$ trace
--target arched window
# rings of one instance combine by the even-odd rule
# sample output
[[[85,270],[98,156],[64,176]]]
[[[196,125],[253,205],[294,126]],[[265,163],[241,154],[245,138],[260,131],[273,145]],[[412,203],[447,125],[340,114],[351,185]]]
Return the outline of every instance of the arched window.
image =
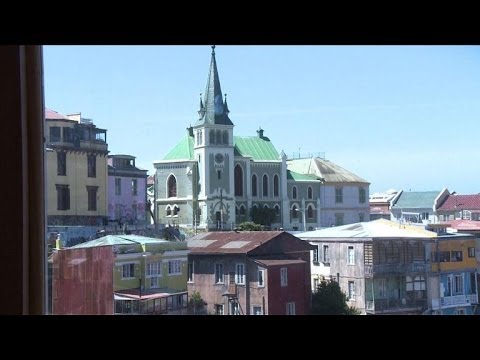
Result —
[[[167,206],[166,209],[166,216],[171,216],[171,210],[170,206]]]
[[[314,210],[312,205],[308,205],[307,212],[307,216],[308,218],[312,218],[314,217],[313,213],[313,209]],[[310,187],[309,189],[311,189]]]
[[[173,208],[173,214],[171,215],[175,216],[177,215],[179,211],[179,207],[176,205],[174,205]]]
[[[235,167],[234,173],[234,177],[235,187],[234,185],[235,191],[235,196],[243,196],[243,172],[241,166],[237,164]]]
[[[229,139],[228,140],[229,136],[228,138],[228,132],[229,131],[225,130],[223,132],[223,144],[228,145]]]
[[[217,144],[221,144],[222,142],[222,135],[221,130],[216,130],[216,142]]]
[[[295,199],[297,198],[297,190],[296,186],[293,186],[292,191],[292,198]]]
[[[263,197],[268,197],[268,177],[265,173],[265,175],[263,175],[262,187],[263,189]]]
[[[238,206],[235,206],[235,215],[239,216],[238,215],[239,213],[239,209]]]
[[[266,203],[264,206],[264,209],[269,209],[269,207]]]
[[[292,218],[295,218],[295,220],[298,216],[298,210],[296,205],[293,205],[291,209],[293,210],[291,210],[292,212]]]
[[[215,130],[211,129],[209,133],[209,140],[210,144],[215,144]]]
[[[257,177],[254,173],[252,176],[251,186],[252,190],[252,196],[257,196]]]
[[[177,190],[176,179],[174,175],[170,175],[167,182],[168,194],[168,198],[177,196]]]
[[[279,205],[275,205],[274,208],[276,217],[277,216],[281,215],[280,214],[280,209]]]
[[[313,191],[311,186],[309,186],[307,191],[307,195],[308,199],[312,199],[313,197]]]
[[[246,210],[243,204],[242,206],[241,204],[240,209],[240,214],[241,216],[245,216]]]
[[[274,175],[274,180],[273,178],[274,186],[273,184],[274,188],[274,197],[278,197],[279,195],[279,180],[278,175]]]

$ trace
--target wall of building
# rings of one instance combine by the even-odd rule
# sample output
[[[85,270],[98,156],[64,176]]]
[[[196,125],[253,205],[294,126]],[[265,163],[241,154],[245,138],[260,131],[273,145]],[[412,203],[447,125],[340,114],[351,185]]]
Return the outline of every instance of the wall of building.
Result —
[[[146,206],[145,202],[146,196],[146,178],[141,176],[128,176],[108,175],[108,215],[110,220],[117,220],[123,222],[127,221],[127,222],[135,224],[144,224],[146,221]],[[117,178],[121,180],[121,194],[116,196],[116,184],[115,182]],[[137,179],[137,195],[133,195],[132,186],[132,180]],[[118,217],[116,207],[118,206],[121,209]],[[136,219],[134,216],[134,205],[136,208]]]

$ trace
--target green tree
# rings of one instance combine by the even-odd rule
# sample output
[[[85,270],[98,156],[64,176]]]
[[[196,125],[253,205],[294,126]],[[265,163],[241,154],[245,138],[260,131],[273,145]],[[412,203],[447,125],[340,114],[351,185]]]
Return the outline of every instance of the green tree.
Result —
[[[262,207],[258,208],[257,207],[253,207],[250,211],[252,221],[257,224],[265,225],[266,226],[270,226],[271,224],[275,219],[275,209],[265,208]]]
[[[204,314],[205,312],[205,303],[200,294],[198,291],[193,291],[192,295],[190,297],[188,305],[189,311],[189,313],[194,314]]]
[[[243,231],[260,231],[262,230],[262,226],[253,222],[242,222],[244,223],[240,223],[237,227],[238,230]]]
[[[339,285],[336,281],[330,281],[322,280],[312,297],[312,305],[311,314],[318,315],[356,315],[361,314],[359,310],[353,307],[349,307],[347,304],[347,296],[341,289]]]

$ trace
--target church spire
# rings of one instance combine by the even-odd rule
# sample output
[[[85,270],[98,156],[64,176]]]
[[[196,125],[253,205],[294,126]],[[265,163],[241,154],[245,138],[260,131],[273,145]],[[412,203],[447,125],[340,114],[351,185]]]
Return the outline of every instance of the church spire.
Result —
[[[203,105],[204,112],[202,115],[199,111],[200,119],[196,125],[210,124],[233,125],[233,124],[229,118],[222,98],[222,94],[218,72],[215,55],[215,45],[213,45],[212,50],[210,67],[208,76]]]

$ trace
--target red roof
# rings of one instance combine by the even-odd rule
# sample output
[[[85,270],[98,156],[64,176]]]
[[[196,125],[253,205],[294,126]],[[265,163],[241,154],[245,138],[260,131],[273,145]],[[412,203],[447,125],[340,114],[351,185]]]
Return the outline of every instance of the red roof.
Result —
[[[153,185],[154,183],[154,176],[152,175],[150,176],[148,176],[147,181],[147,185]]]
[[[437,210],[443,211],[466,210],[480,210],[480,194],[473,195],[449,195],[439,208]]]
[[[59,113],[48,108],[45,108],[45,119],[68,119],[67,117]]]
[[[445,222],[443,223],[449,224],[450,227],[461,231],[480,231],[480,221],[464,220],[457,219],[459,220],[454,220]]]

